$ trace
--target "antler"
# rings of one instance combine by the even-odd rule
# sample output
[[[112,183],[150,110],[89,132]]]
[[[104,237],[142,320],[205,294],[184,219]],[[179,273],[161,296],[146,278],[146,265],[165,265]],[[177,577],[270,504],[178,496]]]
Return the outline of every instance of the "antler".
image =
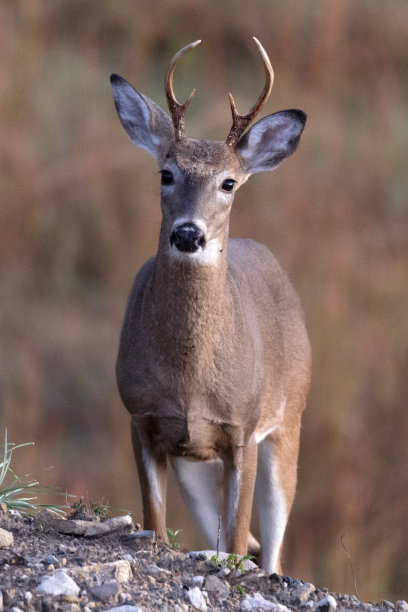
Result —
[[[234,147],[247,127],[261,110],[269,98],[273,84],[274,74],[270,61],[264,49],[259,41],[254,37],[253,37],[263,61],[266,78],[265,84],[262,92],[258,100],[248,113],[245,115],[239,115],[237,111],[233,97],[231,93],[229,95],[231,109],[232,113],[233,123],[229,134],[226,141],[227,145]]]
[[[186,53],[201,43],[201,40],[197,40],[181,49],[173,58],[170,63],[166,76],[165,83],[165,91],[169,110],[171,114],[174,127],[176,140],[180,140],[184,134],[184,115],[195,93],[195,88],[192,92],[184,104],[179,104],[174,94],[173,85],[173,77],[176,65],[179,59]]]

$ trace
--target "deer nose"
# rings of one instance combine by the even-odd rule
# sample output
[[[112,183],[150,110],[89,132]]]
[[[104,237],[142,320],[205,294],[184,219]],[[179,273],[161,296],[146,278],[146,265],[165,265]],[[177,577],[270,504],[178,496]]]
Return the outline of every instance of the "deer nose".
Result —
[[[193,253],[205,247],[206,241],[203,231],[194,224],[189,224],[185,223],[174,230],[171,235],[170,240],[171,246],[175,246],[179,251]]]

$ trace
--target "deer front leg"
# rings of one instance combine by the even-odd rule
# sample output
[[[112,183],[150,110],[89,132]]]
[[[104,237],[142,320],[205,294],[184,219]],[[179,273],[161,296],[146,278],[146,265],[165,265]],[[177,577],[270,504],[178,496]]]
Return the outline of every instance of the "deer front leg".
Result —
[[[235,447],[224,459],[224,508],[226,532],[227,552],[235,553],[243,556],[247,554],[250,523],[257,464],[257,448],[255,440],[252,436],[246,446]]]
[[[132,421],[131,425],[132,443],[138,471],[139,479],[142,495],[143,506],[144,528],[154,530],[164,541],[168,541],[166,530],[166,498],[167,476],[167,457],[164,455],[156,455],[153,451],[146,436],[136,424]]]

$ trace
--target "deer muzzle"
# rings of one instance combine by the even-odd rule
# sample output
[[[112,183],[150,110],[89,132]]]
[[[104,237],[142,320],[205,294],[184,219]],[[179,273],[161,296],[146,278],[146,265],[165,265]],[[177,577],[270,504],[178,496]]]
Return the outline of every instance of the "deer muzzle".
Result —
[[[194,253],[205,248],[206,244],[206,239],[203,231],[193,223],[185,223],[174,229],[170,237],[170,244],[182,252]]]

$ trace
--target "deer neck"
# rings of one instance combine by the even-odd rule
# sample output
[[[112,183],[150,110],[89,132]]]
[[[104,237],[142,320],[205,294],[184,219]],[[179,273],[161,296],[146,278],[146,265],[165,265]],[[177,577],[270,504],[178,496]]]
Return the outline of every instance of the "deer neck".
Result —
[[[161,240],[155,263],[152,281],[150,312],[150,319],[155,342],[161,353],[168,354],[173,365],[188,363],[194,367],[205,367],[206,362],[210,363],[217,338],[225,325],[225,314],[230,311],[228,293],[226,288],[227,250],[227,238],[215,264],[205,265],[175,258],[169,255],[168,239],[164,247]]]

